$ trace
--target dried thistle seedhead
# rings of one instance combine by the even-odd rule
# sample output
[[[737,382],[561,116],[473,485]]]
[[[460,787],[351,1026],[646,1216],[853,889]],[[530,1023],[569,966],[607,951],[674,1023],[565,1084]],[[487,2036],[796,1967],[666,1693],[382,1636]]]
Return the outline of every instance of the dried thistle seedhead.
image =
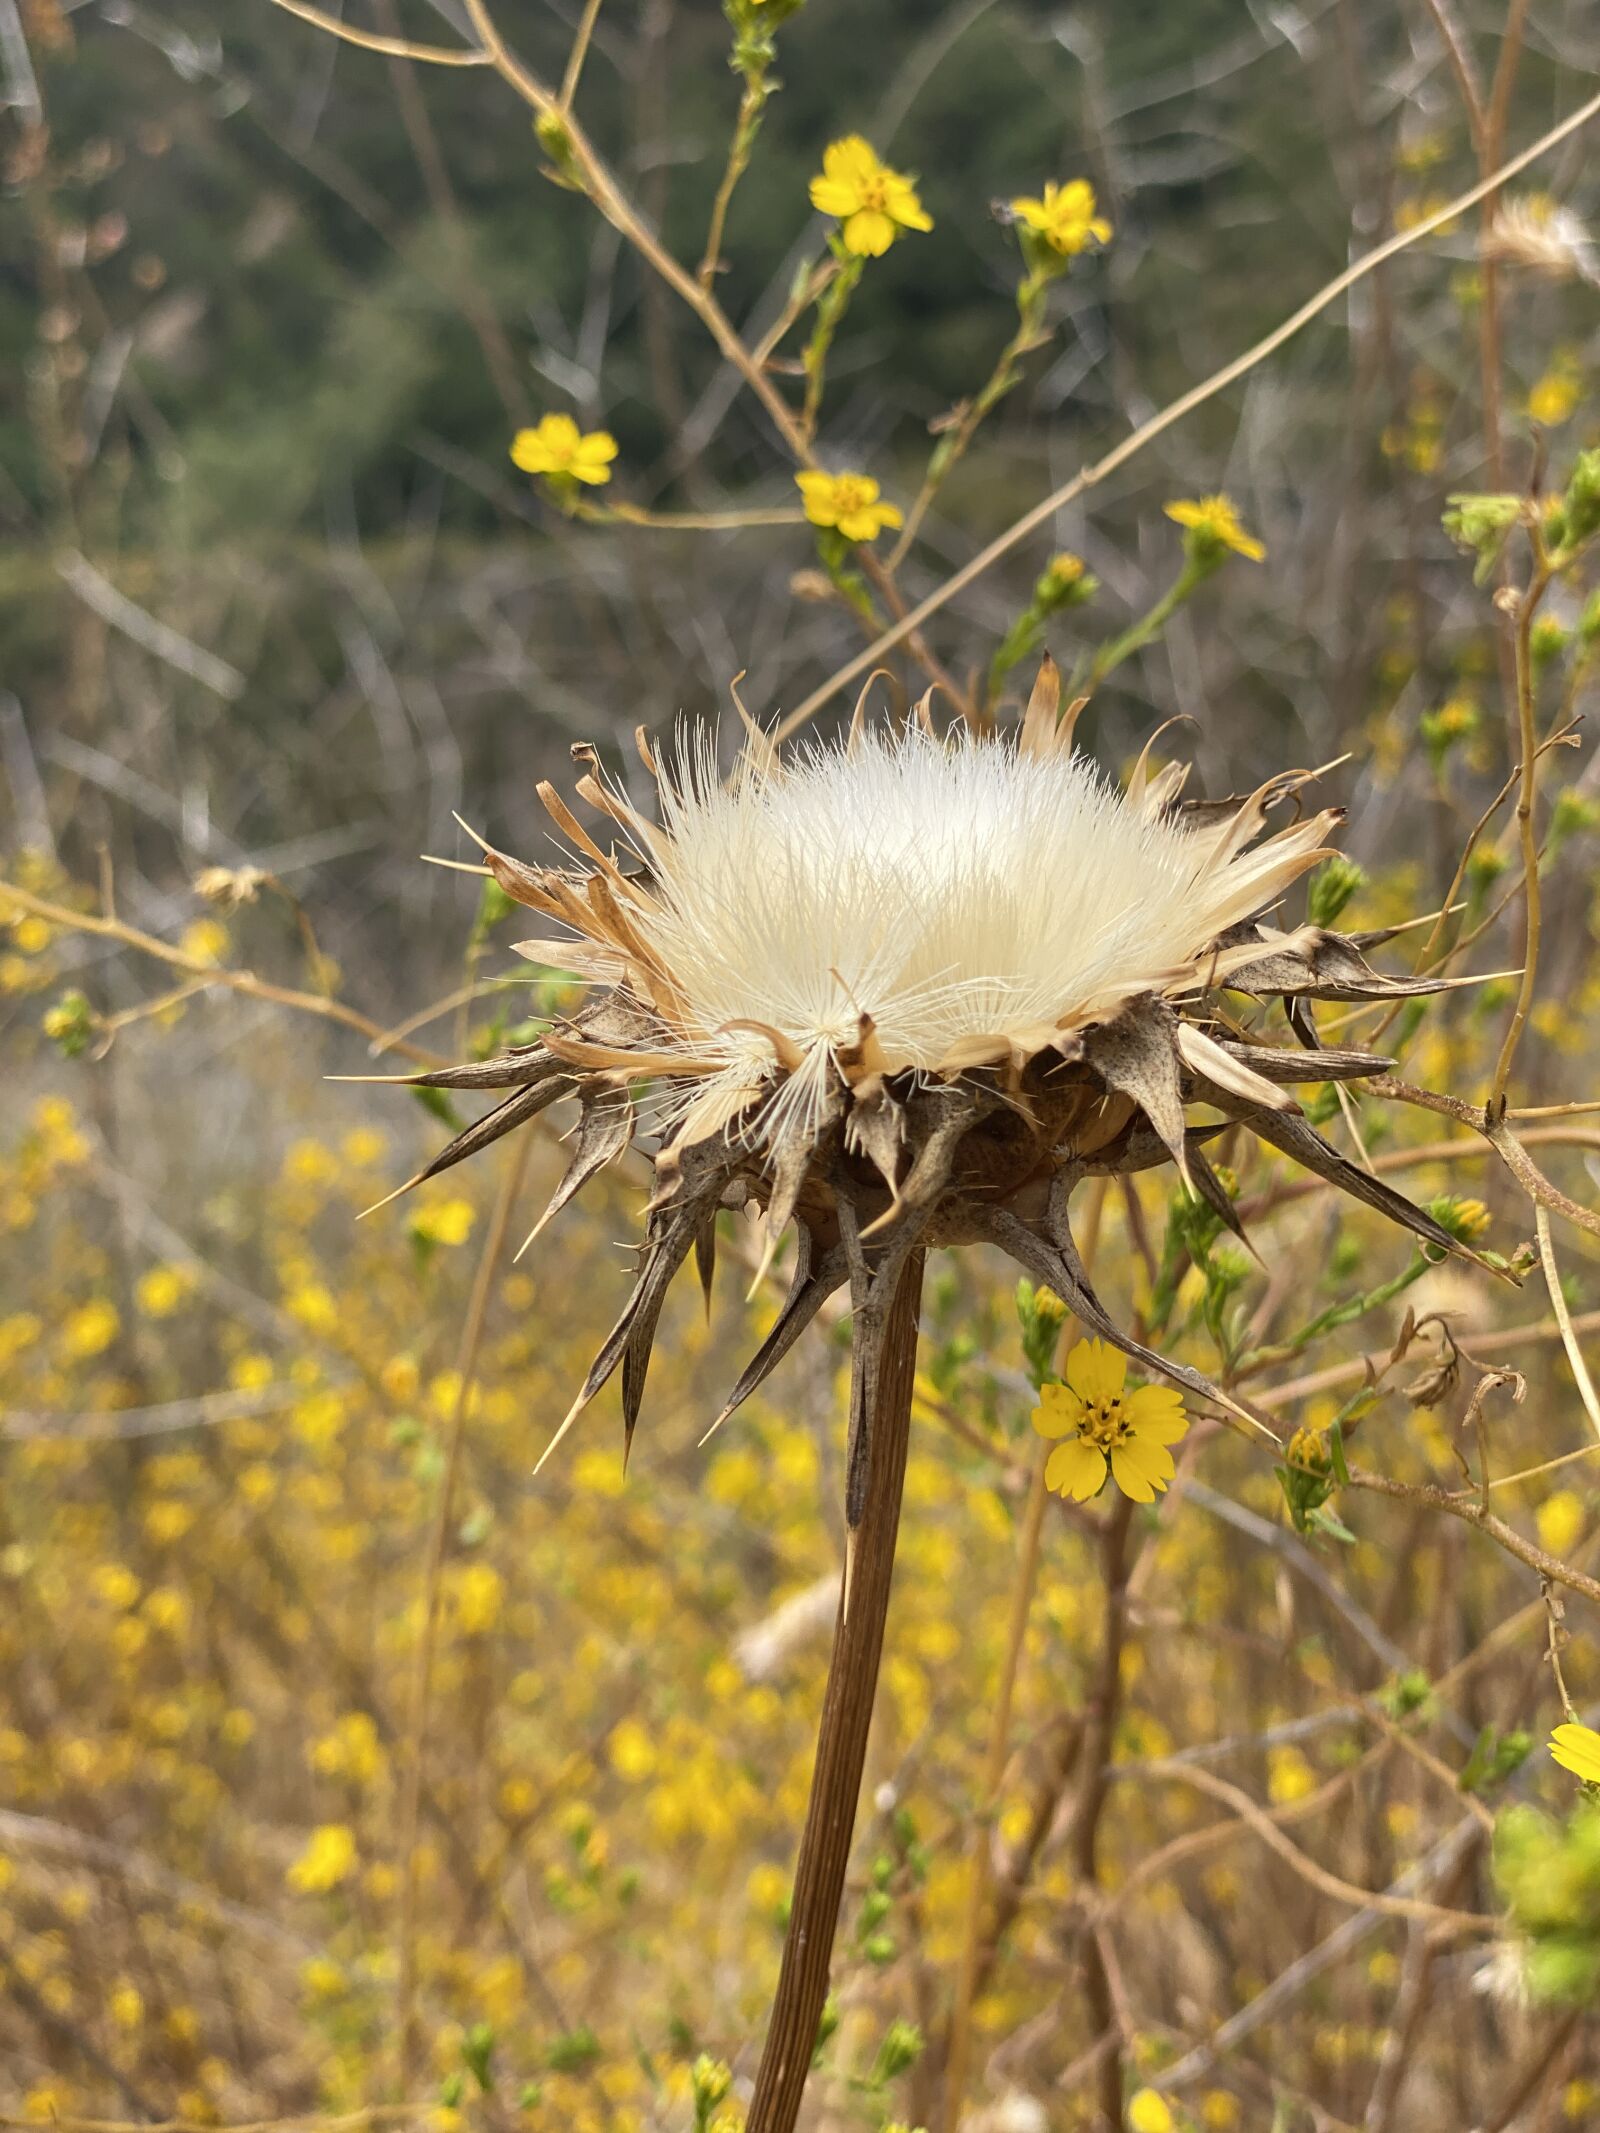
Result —
[[[1600,285],[1600,255],[1586,226],[1578,215],[1546,194],[1536,193],[1508,198],[1499,203],[1482,241],[1484,257],[1502,264],[1533,271],[1555,280],[1579,279]]]
[[[1318,1045],[1310,1003],[1393,999],[1443,989],[1446,981],[1379,975],[1364,951],[1389,934],[1348,937],[1311,925],[1283,932],[1262,918],[1296,879],[1328,855],[1337,810],[1267,826],[1309,781],[1293,772],[1219,805],[1183,801],[1184,765],[1150,775],[1147,752],[1121,794],[1075,749],[1048,663],[1015,736],[936,738],[927,715],[897,735],[854,725],[845,743],[806,747],[785,762],[756,734],[730,782],[719,783],[709,742],[686,747],[668,769],[639,744],[660,791],[660,823],[648,822],[606,780],[586,747],[577,795],[611,822],[613,849],[603,848],[548,785],[540,795],[575,857],[571,867],[535,867],[485,846],[486,867],[506,894],[562,929],[519,945],[522,953],[589,981],[587,1004],[539,1041],[481,1062],[407,1078],[421,1086],[506,1093],[420,1174],[432,1177],[569,1096],[581,1106],[571,1159],[545,1221],[642,1131],[632,1092],[652,1085],[655,1184],[635,1287],[550,1448],[618,1368],[630,1444],[664,1296],[692,1251],[709,1289],[718,1210],[754,1204],[765,1212],[768,1256],[791,1225],[799,1238],[789,1291],[774,1326],[733,1389],[718,1424],[758,1387],[830,1295],[848,1284],[855,1318],[847,1518],[861,1516],[886,1313],[909,1255],[921,1247],[995,1243],[1104,1339],[1266,1439],[1272,1432],[1237,1399],[1119,1330],[1096,1297],[1069,1228],[1068,1203],[1080,1179],[1172,1163],[1231,1231],[1240,1221],[1202,1145],[1234,1122],[1445,1253],[1458,1247],[1434,1218],[1338,1153],[1300,1113],[1293,1086],[1381,1074],[1392,1060]],[[1295,1043],[1247,1039],[1219,1003],[1224,992],[1281,999]]]

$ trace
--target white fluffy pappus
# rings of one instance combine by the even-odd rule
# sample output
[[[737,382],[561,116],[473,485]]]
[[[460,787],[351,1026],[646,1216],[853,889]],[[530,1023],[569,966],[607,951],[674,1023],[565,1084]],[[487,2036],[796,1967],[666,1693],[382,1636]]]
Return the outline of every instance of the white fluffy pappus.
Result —
[[[811,744],[779,764],[748,758],[733,782],[719,780],[710,743],[686,747],[661,783],[662,827],[633,820],[634,840],[651,873],[628,897],[629,917],[676,994],[670,1020],[720,1084],[752,1087],[787,1063],[797,1083],[819,1085],[828,1059],[854,1042],[866,1014],[885,1070],[933,1073],[1015,1046],[1023,1051],[1112,1013],[1131,996],[1192,984],[1198,957],[1317,858],[1330,816],[1296,826],[1249,852],[1229,824],[1197,830],[1116,789],[1087,757],[1068,750],[1029,755],[1007,740],[934,737],[911,724],[902,733],[857,733],[851,744]],[[793,1050],[780,1062],[772,1032]]]

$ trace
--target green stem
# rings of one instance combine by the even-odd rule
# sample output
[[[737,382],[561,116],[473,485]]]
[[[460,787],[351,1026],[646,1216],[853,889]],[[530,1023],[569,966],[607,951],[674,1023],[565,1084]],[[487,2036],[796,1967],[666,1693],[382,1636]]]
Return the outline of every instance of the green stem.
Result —
[[[834,339],[865,265],[865,256],[852,254],[841,259],[839,272],[821,293],[817,303],[816,323],[802,359],[807,388],[799,426],[807,443],[814,437],[824,387],[826,363]]]
[[[1175,583],[1145,614],[1125,631],[1101,647],[1076,688],[1080,691],[1090,691],[1119,665],[1159,634],[1171,617],[1216,567],[1215,563],[1191,560],[1187,561]]]

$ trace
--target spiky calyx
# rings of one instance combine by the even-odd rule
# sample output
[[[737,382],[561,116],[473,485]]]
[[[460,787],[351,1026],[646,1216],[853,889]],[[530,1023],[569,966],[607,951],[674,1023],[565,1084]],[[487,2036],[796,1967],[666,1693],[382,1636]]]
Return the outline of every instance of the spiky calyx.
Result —
[[[1240,1400],[1122,1332],[1096,1297],[1071,1233],[1067,1205],[1079,1180],[1175,1162],[1190,1188],[1236,1233],[1239,1220],[1202,1144],[1234,1123],[1445,1253],[1460,1247],[1427,1213],[1341,1155],[1303,1116],[1292,1087],[1385,1073],[1391,1059],[1318,1045],[1309,1003],[1391,999],[1441,990],[1446,981],[1380,975],[1364,951],[1388,936],[1272,928],[1261,914],[1326,851],[1333,811],[1267,834],[1268,815],[1308,782],[1297,772],[1220,806],[1183,803],[1181,766],[1115,793],[1079,755],[1046,680],[1014,740],[938,740],[925,730],[813,752],[786,770],[758,743],[727,788],[709,779],[704,759],[661,778],[664,828],[649,824],[600,779],[591,750],[577,792],[622,829],[623,856],[602,849],[548,786],[541,797],[580,862],[572,868],[536,868],[485,846],[485,866],[507,895],[568,929],[523,949],[590,980],[588,1003],[540,1041],[473,1064],[407,1078],[418,1086],[503,1092],[500,1104],[454,1139],[419,1177],[432,1177],[569,1096],[580,1105],[572,1157],[545,1219],[633,1143],[639,1126],[631,1091],[655,1083],[667,1101],[636,1284],[550,1449],[619,1367],[627,1444],[631,1443],[666,1290],[692,1251],[709,1291],[719,1210],[752,1205],[764,1210],[769,1256],[792,1226],[798,1242],[789,1289],[774,1326],[734,1387],[717,1425],[763,1382],[830,1295],[848,1285],[855,1319],[846,1514],[853,1529],[865,1499],[887,1310],[911,1252],[928,1247],[994,1243],[1063,1299],[1085,1326],[1259,1437],[1272,1433]],[[1221,1010],[1224,991],[1281,1001],[1297,1046],[1256,1042]],[[1193,1104],[1221,1117],[1192,1125]]]

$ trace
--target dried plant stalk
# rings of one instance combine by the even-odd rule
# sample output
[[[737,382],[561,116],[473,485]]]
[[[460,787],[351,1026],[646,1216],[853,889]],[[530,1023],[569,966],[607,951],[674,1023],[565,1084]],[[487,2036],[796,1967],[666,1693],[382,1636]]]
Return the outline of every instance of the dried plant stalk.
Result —
[[[829,1972],[869,1734],[891,1585],[909,1433],[924,1255],[916,1250],[907,1261],[889,1311],[880,1371],[865,1508],[854,1539],[852,1569],[840,1604],[778,1988],[746,2124],[746,2133],[789,2133],[795,2125],[827,1995]]]

